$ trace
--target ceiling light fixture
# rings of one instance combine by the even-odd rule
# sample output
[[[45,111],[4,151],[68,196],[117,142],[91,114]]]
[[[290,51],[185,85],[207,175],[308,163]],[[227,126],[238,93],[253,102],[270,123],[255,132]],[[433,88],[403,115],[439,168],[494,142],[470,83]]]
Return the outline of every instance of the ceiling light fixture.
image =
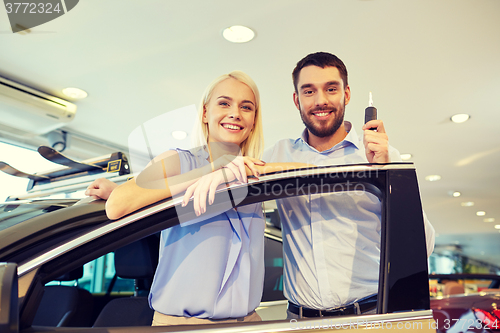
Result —
[[[461,192],[457,191],[449,191],[448,194],[453,197],[459,197],[461,196]]]
[[[470,119],[470,115],[466,114],[455,114],[449,119],[455,123],[462,123]]]
[[[400,155],[402,160],[404,161],[409,160],[412,158],[412,154],[406,153]]]
[[[425,179],[425,180],[430,181],[432,182],[437,181],[441,179],[441,176],[437,175],[428,175],[430,176],[426,176]]]
[[[223,30],[223,37],[227,40],[234,43],[243,43],[248,42],[253,39],[255,35],[254,31],[247,27],[238,25],[236,25],[227,28]]]
[[[474,206],[474,202],[468,201],[470,202],[462,202],[461,205],[463,207],[469,207]]]
[[[75,99],[82,99],[87,97],[89,95],[85,91],[78,88],[70,87],[66,88],[65,88],[62,90],[63,94],[70,98]]]
[[[486,218],[482,221],[489,223],[487,222],[494,222],[495,220],[495,218]]]
[[[500,229],[500,225],[495,225],[495,229]]]
[[[181,131],[177,130],[179,131],[173,131],[172,134],[173,138],[177,140],[183,140],[187,137],[187,133],[185,131]]]
[[[486,212],[484,211],[477,211],[476,214],[478,216],[485,216],[486,214]]]

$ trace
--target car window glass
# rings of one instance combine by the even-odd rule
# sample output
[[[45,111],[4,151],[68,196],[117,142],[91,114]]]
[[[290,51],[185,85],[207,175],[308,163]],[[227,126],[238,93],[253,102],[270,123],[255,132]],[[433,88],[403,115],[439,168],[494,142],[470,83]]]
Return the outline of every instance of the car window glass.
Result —
[[[32,218],[64,207],[65,206],[47,205],[39,205],[35,204],[25,205],[19,205],[14,203],[12,204],[6,204],[0,205],[0,231]]]
[[[283,301],[273,308],[273,314],[269,316],[260,314],[265,320],[274,320],[286,317],[286,303],[283,293],[283,268],[284,264],[280,228],[283,223],[289,225],[283,230],[294,230],[298,225],[296,221],[305,221],[310,218],[309,224],[326,223],[334,225],[337,227],[322,232],[322,237],[326,244],[325,250],[333,254],[326,259],[337,256],[333,249],[344,249],[346,240],[337,234],[339,230],[343,230],[342,234],[349,230],[354,234],[353,265],[352,269],[356,269],[354,262],[359,254],[358,250],[363,244],[358,244],[361,240],[365,241],[369,240],[375,250],[380,249],[380,202],[377,197],[366,192],[356,191],[342,191],[322,194],[310,194],[263,202],[263,207],[267,228],[265,243],[265,275],[262,302]],[[53,281],[48,284],[64,284],[81,288],[87,290],[95,296],[104,295],[109,291],[115,275],[114,262],[114,253],[109,253],[84,265],[83,276],[75,281]],[[132,295],[134,290],[134,280],[123,279],[117,278],[110,293],[117,297],[127,297]],[[378,282],[378,267],[370,278],[376,289]],[[371,257],[377,265],[379,258],[379,253],[373,253]],[[262,306],[258,311],[267,310],[273,307]],[[368,272],[363,265],[363,272]]]
[[[262,298],[262,302],[269,301],[284,300],[285,298],[283,294],[283,269],[282,246],[281,241],[269,238],[265,238],[265,271],[264,286]]]
[[[109,292],[112,294],[124,294],[129,295],[134,292],[134,279],[123,279],[118,276],[114,282],[113,281],[115,274],[114,257],[114,253],[112,252],[107,254],[87,263],[83,267],[83,276],[80,278],[75,280],[65,281],[54,280],[46,284],[47,286],[56,285],[75,286],[86,290],[93,294],[105,294]],[[111,290],[109,290],[111,284],[113,284]]]

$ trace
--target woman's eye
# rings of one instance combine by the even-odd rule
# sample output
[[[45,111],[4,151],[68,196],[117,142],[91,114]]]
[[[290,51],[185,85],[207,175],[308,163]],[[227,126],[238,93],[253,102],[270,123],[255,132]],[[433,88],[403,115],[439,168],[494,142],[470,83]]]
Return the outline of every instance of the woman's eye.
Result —
[[[248,111],[252,111],[253,110],[251,106],[243,105],[242,108]]]
[[[229,103],[227,102],[222,101],[218,103],[220,104],[218,105],[225,106],[229,106]]]

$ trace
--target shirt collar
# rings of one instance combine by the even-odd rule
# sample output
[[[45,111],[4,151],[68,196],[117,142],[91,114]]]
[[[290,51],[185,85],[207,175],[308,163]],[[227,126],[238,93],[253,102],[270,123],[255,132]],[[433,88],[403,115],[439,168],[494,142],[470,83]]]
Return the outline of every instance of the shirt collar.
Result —
[[[355,146],[358,150],[360,147],[360,139],[352,125],[349,121],[344,121],[345,128],[348,133],[344,140],[340,142],[334,146],[329,149],[320,153],[328,153],[332,151],[337,149],[344,148],[351,144]],[[316,149],[308,144],[308,132],[306,127],[303,131],[301,136],[296,140],[295,139],[295,144],[305,145],[311,149],[317,151]]]

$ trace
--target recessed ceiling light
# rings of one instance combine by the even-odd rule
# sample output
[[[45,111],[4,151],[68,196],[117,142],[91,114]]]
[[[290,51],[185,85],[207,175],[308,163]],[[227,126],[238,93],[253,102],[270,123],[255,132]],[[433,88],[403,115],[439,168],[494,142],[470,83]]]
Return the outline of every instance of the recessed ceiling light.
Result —
[[[486,214],[486,212],[484,211],[477,211],[476,214],[478,216],[485,216]]]
[[[457,191],[449,191],[448,194],[453,197],[459,197],[461,196],[461,192]]]
[[[178,140],[182,140],[186,138],[187,137],[187,133],[184,131],[174,131],[173,130],[172,135],[174,138],[174,139]]]
[[[469,207],[474,206],[474,202],[468,201],[470,202],[463,202],[462,201],[461,206],[465,207]]]
[[[452,116],[451,119],[454,123],[462,123],[470,119],[470,116],[467,114],[456,114]]]
[[[495,225],[495,229],[500,229],[500,225]]]
[[[495,220],[495,218],[486,218],[482,221],[487,222],[494,222]]]
[[[227,28],[223,30],[223,37],[227,40],[234,43],[244,43],[249,41],[253,39],[255,35],[254,31],[247,27],[238,25],[236,25]]]
[[[425,180],[433,182],[433,181],[437,181],[441,179],[441,176],[437,175],[428,175],[430,176],[426,176],[425,179]]]
[[[406,153],[400,155],[402,160],[410,160],[412,158],[412,154]]]
[[[85,91],[78,88],[70,87],[66,88],[65,87],[62,91],[64,95],[73,99],[82,99],[87,97],[89,95]]]

